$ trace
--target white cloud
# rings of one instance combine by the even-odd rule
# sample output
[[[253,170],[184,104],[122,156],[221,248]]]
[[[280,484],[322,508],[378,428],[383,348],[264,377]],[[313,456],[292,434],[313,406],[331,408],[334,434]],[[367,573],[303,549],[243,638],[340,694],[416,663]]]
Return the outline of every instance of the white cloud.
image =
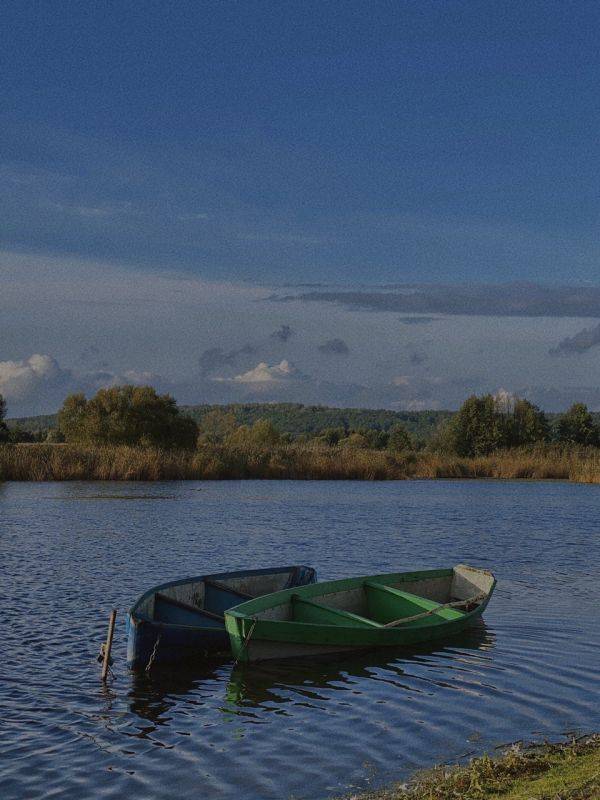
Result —
[[[25,360],[0,362],[0,393],[9,401],[16,401],[26,399],[36,392],[46,391],[49,385],[60,384],[64,385],[70,378],[70,372],[61,368],[56,360],[48,355],[35,354]]]
[[[168,391],[173,387],[160,375],[149,371],[126,370],[122,372],[114,372],[109,370],[79,371],[63,368],[55,358],[46,354],[34,354],[27,359],[4,361],[0,361],[0,394],[7,400],[10,416],[51,412],[59,408],[67,394],[81,391],[89,395],[101,389],[125,384],[144,385],[151,385],[161,391]]]
[[[130,265],[38,254],[0,252],[0,317],[3,323],[0,345],[0,392],[8,398],[10,416],[56,411],[68,393],[80,390],[92,395],[99,387],[128,383],[147,383],[174,395],[180,403],[274,401],[393,407],[457,408],[470,393],[493,392],[502,385],[522,395],[521,387],[531,387],[532,398],[547,410],[560,409],[579,398],[598,409],[600,390],[588,389],[593,365],[600,362],[600,348],[591,350],[585,358],[557,359],[547,355],[550,345],[582,328],[583,322],[569,318],[507,318],[448,316],[429,327],[400,325],[395,314],[360,314],[341,305],[297,302],[284,305],[268,299],[276,289],[272,286],[209,281],[192,274],[169,272],[169,264],[150,273]],[[323,358],[318,345],[338,337],[352,345],[346,358]],[[419,364],[413,354],[428,353],[427,363]],[[47,355],[30,359],[32,353]]]
[[[254,368],[244,373],[237,375],[232,379],[236,382],[249,384],[256,383],[265,383],[280,382],[292,380],[297,380],[303,377],[296,367],[288,361],[284,359],[278,364],[270,366],[265,362],[261,362]]]

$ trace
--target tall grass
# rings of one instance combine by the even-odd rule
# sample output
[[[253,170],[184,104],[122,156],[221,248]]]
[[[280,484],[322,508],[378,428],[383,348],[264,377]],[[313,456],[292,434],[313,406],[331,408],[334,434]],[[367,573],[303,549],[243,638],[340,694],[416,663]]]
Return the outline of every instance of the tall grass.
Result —
[[[36,481],[87,480],[161,480],[280,479],[329,480],[333,479],[380,480],[459,478],[532,479],[558,479],[600,484],[600,450],[593,448],[568,449],[553,447],[507,450],[483,457],[468,458],[430,453],[393,453],[389,451],[320,446],[312,444],[289,444],[266,448],[251,446],[241,447],[207,446],[195,451],[168,451],[142,447],[29,444],[0,446],[0,480]]]
[[[450,766],[442,765],[418,775],[408,784],[402,784],[353,796],[346,800],[496,800],[523,800],[527,798],[543,800],[592,800],[600,797],[600,735],[590,735],[565,743],[547,743],[523,747],[515,744],[495,758],[486,755],[472,759],[466,764]]]

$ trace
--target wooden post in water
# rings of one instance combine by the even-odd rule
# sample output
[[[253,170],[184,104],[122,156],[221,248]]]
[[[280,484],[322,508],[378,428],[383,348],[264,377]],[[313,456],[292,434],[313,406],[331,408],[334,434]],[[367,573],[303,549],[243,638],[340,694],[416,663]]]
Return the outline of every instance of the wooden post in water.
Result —
[[[113,609],[110,614],[107,638],[104,648],[103,657],[104,655],[101,677],[102,682],[105,683],[106,681],[110,665],[110,656],[116,619],[117,613],[117,609]]]

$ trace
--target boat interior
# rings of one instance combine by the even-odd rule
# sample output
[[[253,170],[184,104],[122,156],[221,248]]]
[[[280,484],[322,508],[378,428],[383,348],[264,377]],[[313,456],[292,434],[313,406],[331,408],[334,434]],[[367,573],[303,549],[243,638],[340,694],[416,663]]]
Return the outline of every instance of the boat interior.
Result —
[[[457,620],[469,613],[482,603],[493,587],[494,577],[489,573],[460,565],[441,577],[427,577],[412,582],[404,579],[390,580],[365,579],[350,588],[307,597],[302,594],[292,594],[287,602],[267,609],[257,614],[257,618],[303,623],[357,627],[389,627],[399,625],[406,627],[438,624],[443,621]]]
[[[142,598],[135,610],[139,616],[153,621],[178,625],[222,628],[224,624],[224,612],[233,606],[262,595],[297,586],[305,585],[314,579],[314,571],[307,567],[298,566],[277,570],[251,574],[206,576],[168,584],[148,594]]]

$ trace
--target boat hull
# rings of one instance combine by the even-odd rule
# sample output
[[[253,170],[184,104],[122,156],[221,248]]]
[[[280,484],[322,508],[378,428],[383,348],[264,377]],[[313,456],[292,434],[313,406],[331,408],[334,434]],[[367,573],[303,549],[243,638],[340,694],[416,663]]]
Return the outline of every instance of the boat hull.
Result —
[[[477,623],[481,618],[482,610],[457,624],[444,626],[444,630],[423,629],[412,631],[400,631],[377,636],[371,635],[334,637],[328,632],[313,637],[305,631],[299,641],[282,641],[276,638],[264,639],[251,638],[244,653],[232,646],[234,653],[239,660],[248,662],[278,659],[288,659],[391,647],[401,648],[453,637]]]
[[[151,621],[142,620],[129,613],[126,624],[127,640],[127,663],[130,669],[143,669],[148,665],[156,643],[158,642],[153,662],[159,665],[181,663],[208,657],[221,653],[227,653],[230,647],[229,638],[224,626],[220,629],[202,628],[187,629],[174,625],[156,623]]]
[[[257,597],[285,585],[295,589],[316,581],[316,573],[311,567],[295,566],[257,570],[248,570],[193,577],[161,584],[145,592],[132,607],[127,618],[127,663],[130,669],[144,669],[148,666],[183,664],[230,652],[230,640],[224,624],[224,612],[233,605],[240,602],[240,596],[248,592]]]
[[[489,572],[461,566],[458,574],[452,569],[410,573],[395,573],[327,582],[295,591],[286,591],[239,605],[226,612],[226,624],[235,658],[242,662],[299,657],[386,647],[408,647],[457,635],[477,622],[487,606],[495,585],[495,580]],[[449,594],[453,587],[467,597],[478,591],[482,596],[464,611],[442,606],[452,602]],[[470,579],[478,579],[484,588],[471,588]],[[395,616],[407,619],[409,624],[394,624]],[[411,616],[411,604],[422,611]],[[416,587],[423,595],[409,593]]]

